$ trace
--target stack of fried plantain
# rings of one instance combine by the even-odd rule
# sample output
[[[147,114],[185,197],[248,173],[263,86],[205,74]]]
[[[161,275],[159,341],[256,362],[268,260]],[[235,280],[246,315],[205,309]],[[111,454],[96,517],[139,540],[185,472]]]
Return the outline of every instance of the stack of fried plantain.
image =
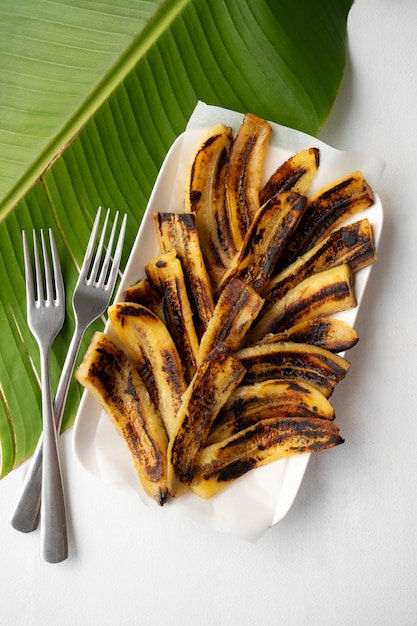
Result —
[[[374,194],[360,172],[354,172],[311,197],[308,190],[320,165],[320,152],[315,146],[289,157],[263,184],[263,165],[271,134],[270,124],[254,115],[246,114],[235,137],[230,128],[220,124],[210,129],[197,148],[189,168],[184,197],[184,209],[181,213],[158,212],[154,217],[160,253],[145,265],[142,279],[124,292],[124,301],[112,305],[108,312],[115,340],[97,332],[76,374],[77,380],[94,394],[126,441],[145,491],[162,506],[169,495],[177,497],[189,489],[203,497],[210,497],[250,470],[290,455],[323,450],[343,443],[329,398],[350,367],[342,354],[359,341],[355,330],[332,315],[356,305],[353,274],[376,260],[372,229],[368,219],[346,224],[353,214],[374,204]]]

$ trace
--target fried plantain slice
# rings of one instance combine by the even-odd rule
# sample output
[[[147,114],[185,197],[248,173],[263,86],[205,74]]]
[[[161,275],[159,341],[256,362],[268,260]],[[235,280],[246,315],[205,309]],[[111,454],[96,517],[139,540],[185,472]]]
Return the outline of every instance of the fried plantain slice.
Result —
[[[225,345],[220,343],[216,345],[198,369],[193,379],[183,395],[177,418],[177,427],[171,439],[168,449],[168,485],[170,494],[177,497],[186,489],[192,479],[197,454],[204,444],[216,416],[227,399],[242,379],[245,371],[242,365]]]
[[[274,197],[260,208],[254,217],[244,239],[240,249],[229,269],[225,274],[218,288],[219,293],[232,277],[240,278],[260,294],[268,282],[274,270],[277,260],[291,237],[302,215],[306,205],[306,198],[295,192],[284,192]]]
[[[253,469],[292,455],[320,451],[336,446],[344,442],[337,425],[331,421],[310,417],[277,417],[262,420],[222,441],[203,448],[198,454],[193,479],[190,486],[192,491],[197,495],[204,498],[210,498],[232,483],[238,478]]]
[[[236,250],[239,250],[248,229],[255,215],[260,207],[259,194],[261,186],[263,162],[272,131],[271,126],[264,120],[248,112],[243,119],[232,145],[225,181],[226,195],[226,203],[231,231]]]
[[[142,379],[124,352],[111,341],[104,333],[95,332],[83,360],[75,372],[75,378],[92,394],[105,410],[119,433],[125,441],[130,451],[139,478],[145,492],[161,505],[165,503],[168,494],[167,479],[167,450],[168,440],[161,417],[151,400]]]
[[[109,307],[108,313],[112,326],[142,377],[152,400],[159,411],[169,438],[176,429],[178,409],[181,403],[182,395],[187,387],[180,358],[174,342],[168,330],[161,320],[149,310],[139,304],[131,303],[118,303]]]
[[[325,188],[309,200],[307,207],[295,233],[288,245],[284,253],[279,260],[279,269],[283,269],[322,240],[348,217],[371,206],[374,202],[374,196],[372,190],[360,171],[356,171]]]
[[[264,301],[251,287],[239,279],[233,278],[221,292],[215,307],[213,315],[201,340],[198,358],[199,364],[203,361],[217,343],[222,342],[233,351],[239,349],[245,335],[261,309]]]
[[[307,383],[313,386],[328,398],[331,394],[335,386],[343,379],[349,370],[350,364],[347,359],[315,345],[292,342],[277,342],[254,345],[236,352],[236,356],[241,362],[245,368],[246,372],[243,383],[248,384],[273,378],[282,379],[292,379]]]
[[[194,324],[194,320],[181,263],[177,256],[175,249],[171,250],[152,259],[145,267],[145,271],[148,278],[161,292],[163,296],[163,310],[166,323],[184,365],[187,380],[191,379],[195,372],[197,365],[199,346],[198,338]]]
[[[279,193],[286,191],[294,191],[304,195],[306,194],[311,183],[318,170],[320,159],[320,152],[318,148],[312,147],[299,152],[293,155],[277,168],[273,173],[260,191],[259,196],[261,206],[271,198]]]
[[[219,413],[210,432],[206,445],[221,441],[261,420],[276,417],[317,417],[330,420],[335,419],[335,412],[328,399],[313,386],[295,379],[272,379],[247,385],[239,385],[229,398]]]
[[[320,316],[330,315],[357,306],[353,288],[353,276],[350,268],[346,263],[323,271],[307,278],[287,292],[284,297],[263,309],[254,328],[247,334],[246,345],[250,345],[259,341],[269,333],[273,334],[287,330],[297,323]]]
[[[199,340],[206,329],[213,312],[214,306],[210,279],[205,266],[196,225],[196,216],[192,213],[180,213],[158,212],[154,216],[159,243],[162,252],[167,253],[174,249],[181,264],[183,270],[194,319],[194,324]]]
[[[293,342],[310,344],[317,346],[335,353],[343,352],[353,347],[358,342],[359,338],[358,334],[350,325],[343,321],[336,318],[320,317],[307,320],[293,326],[287,330],[280,333],[272,334],[268,334],[258,342],[258,344],[282,342]]]
[[[218,124],[208,130],[193,156],[186,180],[184,203],[185,211],[194,213],[196,217],[196,223],[205,264],[213,285],[216,286],[236,253],[236,248],[232,236],[226,204],[225,177],[233,139],[232,129],[222,124]]]
[[[376,261],[376,252],[370,220],[366,219],[361,220],[340,228],[329,235],[322,241],[303,255],[297,258],[294,262],[279,273],[272,277],[263,293],[267,305],[271,304],[285,296],[287,292],[305,279],[319,272],[341,264],[346,263],[354,272]]]

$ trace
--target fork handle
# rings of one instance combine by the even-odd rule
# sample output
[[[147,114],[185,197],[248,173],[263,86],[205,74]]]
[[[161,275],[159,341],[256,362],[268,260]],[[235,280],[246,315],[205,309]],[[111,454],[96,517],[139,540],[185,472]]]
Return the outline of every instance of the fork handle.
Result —
[[[43,435],[41,434],[24,479],[20,493],[10,519],[11,525],[17,530],[25,533],[34,531],[38,526],[41,501],[42,477]],[[75,363],[85,330],[77,323],[67,354],[59,381],[54,404],[56,431],[60,432],[65,405]]]
[[[41,557],[46,561],[52,563],[60,562],[68,557],[68,541],[65,502],[58,448],[58,440],[55,424],[51,393],[49,358],[49,350],[41,350],[42,401],[43,439],[44,452],[42,460],[42,492],[41,515]]]

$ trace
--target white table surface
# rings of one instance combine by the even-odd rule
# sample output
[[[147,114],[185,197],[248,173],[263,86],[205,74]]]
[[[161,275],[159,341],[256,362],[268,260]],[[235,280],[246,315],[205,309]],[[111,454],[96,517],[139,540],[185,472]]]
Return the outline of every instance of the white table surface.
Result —
[[[73,456],[71,430],[61,438],[64,471],[70,505],[70,557],[59,565],[44,564],[39,557],[39,531],[25,536],[12,529],[8,520],[26,468],[19,468],[0,482],[0,625],[195,625],[277,625],[413,625],[417,623],[416,549],[417,545],[417,412],[416,401],[417,377],[417,205],[417,5],[415,0],[356,0],[348,19],[349,58],[341,91],[320,138],[342,149],[368,151],[383,158],[387,165],[379,189],[385,208],[385,226],[378,256],[357,322],[361,341],[349,355],[353,367],[332,398],[346,443],[334,451],[313,456],[295,502],[286,517],[255,544],[205,529],[190,521],[181,521],[144,507],[131,492],[107,488],[83,470]]]

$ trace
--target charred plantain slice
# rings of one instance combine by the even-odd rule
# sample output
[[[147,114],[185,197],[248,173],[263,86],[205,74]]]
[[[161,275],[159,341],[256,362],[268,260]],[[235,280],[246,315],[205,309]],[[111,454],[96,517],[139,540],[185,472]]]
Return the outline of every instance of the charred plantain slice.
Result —
[[[326,269],[345,263],[349,265],[352,271],[356,271],[376,261],[376,253],[372,230],[368,219],[364,219],[340,228],[329,235],[321,242],[307,252],[271,279],[263,294],[267,305],[271,304],[285,296],[287,292],[306,278]]]
[[[190,303],[192,308],[198,339],[203,334],[213,313],[214,306],[210,280],[203,260],[196,224],[196,216],[192,213],[156,213],[154,217],[161,251],[167,253],[174,249],[181,263],[190,297]]]
[[[330,421],[311,417],[290,417],[286,418],[276,417],[277,418],[264,419],[221,442],[215,443],[202,449],[198,455],[191,488],[195,494],[205,498],[211,497],[233,482],[237,478],[253,469],[292,455],[320,451],[339,445],[344,441],[336,424]]]
[[[135,366],[142,377],[152,400],[159,411],[165,426],[168,435],[170,438],[176,428],[177,414],[183,394],[187,386],[183,373],[182,365],[175,345],[167,328],[157,316],[141,305],[132,303],[118,303],[109,307],[108,312],[109,318],[118,337],[130,355]]]
[[[358,212],[366,209],[374,203],[374,196],[372,190],[364,178],[361,172],[357,171],[353,173],[322,190],[308,202],[306,210],[294,236],[289,243],[285,252],[279,260],[279,268],[281,269],[294,262],[298,256],[304,254],[322,240],[346,218]]]
[[[130,286],[123,292],[122,300],[126,302],[131,302],[141,304],[153,312],[164,322],[165,322],[163,310],[163,298],[161,293],[152,282],[146,278],[142,278]]]
[[[163,295],[163,307],[166,323],[185,367],[187,380],[191,379],[195,372],[197,364],[199,345],[194,323],[193,315],[187,291],[183,269],[174,249],[155,258],[146,265],[145,269],[148,279],[154,283]]]
[[[318,169],[320,160],[320,151],[316,148],[310,148],[299,152],[288,159],[280,166],[274,172],[260,191],[259,197],[261,206],[271,198],[279,193],[286,191],[294,191],[305,195]]]
[[[256,213],[260,207],[259,192],[261,187],[262,169],[263,161],[272,131],[271,126],[264,120],[248,112],[244,117],[233,143],[230,155],[225,182],[226,190],[226,203],[233,240],[237,250],[239,250],[245,235]]]
[[[247,385],[241,385],[237,387],[220,412],[206,442],[206,446],[223,440],[261,420],[277,417],[317,417],[324,419],[332,420],[336,417],[334,410],[327,398],[313,386],[296,380],[288,380],[273,379]]]
[[[330,396],[334,388],[346,375],[350,366],[349,361],[342,357],[318,346],[292,342],[279,342],[254,345],[236,352],[236,356],[245,368],[246,372],[243,382],[245,385],[274,378],[279,379],[292,379],[310,384],[322,393],[326,398]]]
[[[196,456],[204,444],[213,423],[219,411],[229,396],[242,379],[245,371],[241,364],[224,344],[217,344],[198,369],[192,381],[183,395],[182,402],[178,412],[176,430],[170,442],[168,450],[168,484],[171,495],[178,496],[185,490],[191,481],[194,470]]]
[[[213,315],[201,340],[198,360],[200,364],[208,355],[216,344],[222,342],[233,351],[239,348],[247,331],[262,308],[263,300],[252,288],[242,281],[236,278],[230,281],[221,292],[215,307]]]
[[[268,334],[282,332],[303,321],[320,316],[330,315],[356,306],[356,300],[353,289],[353,278],[351,269],[346,263],[315,274],[305,279],[289,291],[282,299],[263,309],[259,317],[259,321],[247,336],[246,345],[250,345],[259,341]]]
[[[218,289],[219,293],[232,277],[240,278],[260,294],[268,282],[274,270],[276,262],[299,222],[306,205],[306,198],[295,192],[285,192],[274,197],[260,208],[252,221],[248,231],[245,236],[239,252],[229,269],[225,274]]]
[[[211,128],[198,147],[194,156],[187,176],[184,202],[185,210],[195,214],[200,243],[207,270],[214,286],[218,284],[231,259],[236,255],[236,250],[231,233],[225,198],[225,176],[233,139],[232,130],[224,125],[220,124]]]
[[[165,503],[168,494],[167,483],[167,450],[168,440],[162,420],[147,392],[144,382],[123,351],[119,348],[103,333],[96,332],[84,357],[75,374],[76,379],[98,400],[129,447],[140,481],[146,493],[161,505]]]
[[[258,344],[282,342],[293,342],[310,344],[315,345],[335,353],[343,352],[353,347],[358,342],[359,338],[357,333],[350,325],[343,321],[336,318],[323,318],[319,317],[299,323],[285,331],[275,334],[269,334],[259,341]]]

